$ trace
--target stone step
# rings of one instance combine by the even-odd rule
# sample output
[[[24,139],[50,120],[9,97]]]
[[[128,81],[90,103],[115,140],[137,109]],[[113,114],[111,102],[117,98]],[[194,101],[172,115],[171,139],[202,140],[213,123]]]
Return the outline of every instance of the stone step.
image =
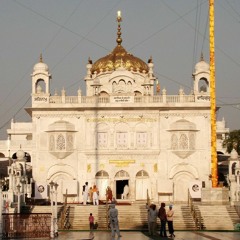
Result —
[[[226,205],[211,206],[203,205],[197,205],[196,204],[195,209],[198,215],[201,216],[201,221],[202,225],[205,230],[221,230],[219,229],[226,230],[234,230],[234,227],[236,223],[240,222],[240,219],[234,207],[233,207]]]
[[[119,212],[119,224],[121,229],[125,230],[136,229],[140,230],[147,229],[148,225],[147,218],[147,211],[145,202],[143,203],[135,203],[131,205],[118,205],[116,206]],[[95,221],[98,221],[99,228],[106,229],[108,224],[107,225],[106,213],[106,207],[98,206],[85,206],[79,205],[81,206],[74,206],[74,209],[71,208],[70,218],[72,222],[72,229],[89,229],[88,217],[90,212],[92,212],[95,218]],[[192,217],[190,213],[190,208],[187,206],[178,206],[175,210],[174,224],[175,228],[181,230],[188,229],[192,230],[195,229],[195,224]],[[158,220],[158,228],[160,225],[159,218]],[[96,209],[99,208],[99,210]]]

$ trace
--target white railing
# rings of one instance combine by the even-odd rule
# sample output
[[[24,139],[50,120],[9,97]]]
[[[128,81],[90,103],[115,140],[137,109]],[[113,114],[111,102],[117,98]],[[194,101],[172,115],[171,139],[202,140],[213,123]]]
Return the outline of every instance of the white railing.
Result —
[[[54,104],[63,104],[65,103],[70,104],[68,103],[75,104],[94,104],[111,103],[111,99],[110,97],[92,96],[50,96],[49,101],[49,103]],[[193,95],[156,95],[152,96],[135,96],[133,102],[136,103],[186,103],[195,102],[195,96]]]

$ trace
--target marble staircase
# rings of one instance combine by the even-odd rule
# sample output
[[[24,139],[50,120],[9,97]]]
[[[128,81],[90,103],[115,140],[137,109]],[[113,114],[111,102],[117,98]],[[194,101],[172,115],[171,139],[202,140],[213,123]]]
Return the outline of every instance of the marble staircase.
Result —
[[[89,230],[89,225],[88,218],[90,213],[92,213],[95,219],[95,222],[98,222],[98,229],[107,229],[108,225],[107,216],[107,205],[101,205],[97,206],[89,205],[85,206],[81,205],[70,205],[70,217],[71,229],[78,230]],[[145,202],[135,202],[130,205],[126,205],[122,204],[116,206],[119,212],[119,221],[120,229],[125,230],[147,230],[148,226],[147,221],[147,211],[146,207]],[[174,206],[175,213],[174,222],[174,226],[176,230],[195,230],[195,223],[192,216],[190,212],[190,208],[186,205],[178,205]],[[159,229],[160,223],[158,218],[158,227]]]
[[[201,221],[201,228],[205,230],[234,230],[235,225],[236,223],[240,223],[240,218],[237,213],[235,208],[233,206],[227,205],[195,205],[194,208],[196,213],[197,213],[199,221]]]
[[[176,204],[173,206],[174,212],[174,226],[175,230],[194,230],[198,229],[211,230],[234,230],[235,223],[240,223],[240,219],[234,207],[227,205],[208,205],[194,204],[195,220],[189,206],[186,204]],[[107,209],[108,205],[101,205],[97,206],[89,205],[85,206],[78,204],[68,204],[69,214],[69,227],[73,230],[89,230],[89,223],[88,218],[90,213],[92,213],[95,219],[95,223],[98,222],[98,230],[104,230],[108,229]],[[122,203],[116,206],[119,212],[119,221],[120,229],[125,230],[147,230],[148,226],[147,221],[147,211],[145,203],[146,202],[136,201],[129,204]],[[51,206],[35,206],[31,209],[33,213],[51,213]],[[63,206],[62,205],[58,206],[59,214],[62,210]],[[160,228],[160,221],[157,219],[158,229]],[[61,228],[61,220],[59,217],[59,228]]]

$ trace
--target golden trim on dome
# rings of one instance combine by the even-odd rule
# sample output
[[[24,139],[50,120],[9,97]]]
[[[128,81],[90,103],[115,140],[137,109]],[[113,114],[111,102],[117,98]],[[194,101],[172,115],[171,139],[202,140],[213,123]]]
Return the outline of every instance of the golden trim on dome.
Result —
[[[145,71],[147,73],[149,70],[147,65],[145,62],[129,53],[120,45],[119,45],[115,47],[115,48],[110,54],[98,60],[93,64],[92,69],[91,68],[92,73],[96,72],[98,73],[102,71],[111,71],[115,70],[119,68],[125,68],[126,70],[133,71],[137,71],[141,72]]]

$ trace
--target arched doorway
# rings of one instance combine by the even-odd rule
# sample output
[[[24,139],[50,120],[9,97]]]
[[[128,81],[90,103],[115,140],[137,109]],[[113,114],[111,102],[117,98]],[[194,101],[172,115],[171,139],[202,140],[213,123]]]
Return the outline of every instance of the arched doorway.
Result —
[[[182,172],[177,174],[174,176],[174,191],[173,195],[174,199],[174,202],[187,202],[188,200],[188,195],[189,183],[193,181],[194,179],[192,175],[190,173],[186,172]]]
[[[144,170],[140,170],[142,171],[137,172],[136,177],[136,200],[146,200],[147,198],[147,193],[150,199],[151,199],[151,185],[148,173]]]
[[[96,184],[99,191],[99,200],[106,200],[106,190],[109,185],[109,175],[106,171],[102,170],[100,171],[98,171],[95,176],[96,180]]]
[[[129,179],[130,179],[129,175],[126,171],[122,170],[118,172],[117,172],[115,176],[115,189],[114,189],[116,199],[122,199],[123,189],[124,191],[124,186],[127,185],[129,186]]]
[[[60,173],[62,174],[57,174],[54,176],[53,177],[50,181],[51,183],[51,180],[55,183],[55,181],[58,185],[57,192],[57,201],[60,202],[64,202],[64,195],[67,193],[69,195],[71,191],[72,190],[68,188],[72,188],[72,185],[69,184],[69,181],[70,179],[68,175],[64,173]],[[68,186],[68,187],[65,186],[69,185]],[[55,199],[55,197],[52,198]],[[51,199],[51,196],[50,197]]]

